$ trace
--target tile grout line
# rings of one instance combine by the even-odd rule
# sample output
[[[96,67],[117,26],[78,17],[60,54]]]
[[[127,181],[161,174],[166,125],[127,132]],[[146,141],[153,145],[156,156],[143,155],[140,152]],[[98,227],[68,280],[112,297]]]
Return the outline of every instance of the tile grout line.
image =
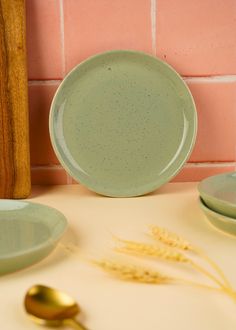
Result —
[[[236,138],[235,140],[235,160],[236,158]],[[235,164],[235,169],[234,169],[236,172],[236,161]],[[236,110],[236,109],[235,108],[235,110]]]
[[[67,185],[69,185],[73,183],[73,180],[71,176],[66,172],[67,176]]]
[[[60,0],[60,24],[61,42],[61,48],[62,66],[62,74],[64,78],[66,72],[65,67],[65,38],[64,21],[64,0]]]
[[[152,52],[155,57],[157,53],[156,36],[156,1],[158,0],[150,0],[151,8],[151,14],[150,12],[151,18],[151,30],[152,48]]]
[[[235,145],[234,150],[234,158],[236,161],[236,131],[235,129],[234,137],[234,141]],[[234,105],[234,119],[233,117],[235,124],[236,122],[236,108]],[[236,172],[236,162],[235,165],[234,171]]]
[[[236,82],[236,75],[213,75],[211,76],[192,76],[194,77],[188,76],[182,76],[183,79],[187,82]]]
[[[31,170],[33,171],[42,170],[51,171],[60,170],[64,170],[64,169],[61,165],[57,165],[53,164],[54,165],[44,165],[46,166],[41,165],[37,166],[38,165],[34,166],[31,166]],[[66,184],[68,185],[73,183],[73,180],[71,176],[66,172]]]
[[[41,86],[46,85],[53,85],[60,84],[62,80],[60,79],[54,79],[50,80],[29,80],[28,82],[28,86],[34,86],[43,85]]]
[[[236,166],[236,162],[234,161],[230,162],[190,162],[185,164],[185,168],[206,168],[213,167],[217,168],[224,167],[229,167]]]
[[[31,169],[34,170],[42,170],[40,169],[47,170],[55,170],[62,169],[64,168],[60,165],[52,164],[54,165],[31,165]]]
[[[185,164],[185,168],[196,168],[219,167],[225,167],[236,166],[236,162],[232,161],[232,162],[195,162],[187,163]],[[39,169],[52,170],[62,169],[64,168],[60,165],[57,165],[53,164],[55,165],[33,165],[32,164],[31,169],[35,170]],[[71,184],[73,180],[73,179],[68,173],[69,178],[68,180]]]
[[[182,76],[183,79],[187,82],[236,82],[236,75],[218,75],[214,76]],[[28,84],[31,85],[43,85],[61,83],[62,79],[43,79],[45,80],[37,79],[33,80],[28,80]]]

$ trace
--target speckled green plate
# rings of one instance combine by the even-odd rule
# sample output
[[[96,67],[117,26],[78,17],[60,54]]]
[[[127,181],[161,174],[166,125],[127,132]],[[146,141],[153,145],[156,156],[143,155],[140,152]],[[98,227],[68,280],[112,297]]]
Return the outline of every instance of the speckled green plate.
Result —
[[[63,234],[67,226],[67,222],[63,214],[56,210],[47,206],[24,201],[0,200],[0,275],[12,272],[24,268],[41,260],[49,254],[53,250]]]
[[[50,133],[53,146],[60,162],[73,178],[97,193],[109,196],[124,197],[141,195],[152,191],[167,182],[177,174],[189,156],[195,141],[197,125],[197,117],[194,103],[191,93],[182,79],[170,66],[158,59],[141,52],[127,51],[120,50],[108,52],[91,57],[76,67],[69,73],[60,86],[53,100],[50,113]]]
[[[232,173],[227,173],[215,175],[207,178],[200,182],[198,189],[201,196],[207,206],[211,209],[226,216],[231,217],[236,219],[236,172],[230,172]]]
[[[218,229],[224,232],[232,235],[236,235],[236,219],[229,217],[223,215],[214,211],[207,207],[207,206],[201,198],[199,198],[199,203],[200,207],[211,224]]]

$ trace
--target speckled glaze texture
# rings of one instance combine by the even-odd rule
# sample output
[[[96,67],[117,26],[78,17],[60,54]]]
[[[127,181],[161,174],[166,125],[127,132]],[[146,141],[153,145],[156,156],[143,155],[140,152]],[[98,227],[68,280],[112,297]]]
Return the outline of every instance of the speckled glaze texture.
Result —
[[[0,275],[12,272],[26,267],[39,261],[48,255],[55,247],[67,227],[67,222],[63,214],[56,210],[50,207],[38,204],[22,201],[4,200],[0,200]]]
[[[201,182],[198,187],[199,192],[206,205],[211,209],[217,212],[230,217],[236,218],[236,171],[231,173],[227,173],[209,177]]]
[[[199,199],[199,204],[202,210],[211,224],[218,229],[224,232],[232,235],[236,235],[236,219],[229,217],[227,217],[212,210],[207,207],[207,206],[202,199]]]
[[[197,118],[193,99],[187,87],[179,75],[168,65],[158,59],[141,52],[127,51],[111,51],[94,56],[83,62],[70,72],[60,86],[53,100],[50,113],[50,134],[54,149],[61,163],[72,176],[93,191],[107,196],[126,197],[141,195],[152,191],[168,181],[179,171],[189,156],[195,141],[197,122]]]

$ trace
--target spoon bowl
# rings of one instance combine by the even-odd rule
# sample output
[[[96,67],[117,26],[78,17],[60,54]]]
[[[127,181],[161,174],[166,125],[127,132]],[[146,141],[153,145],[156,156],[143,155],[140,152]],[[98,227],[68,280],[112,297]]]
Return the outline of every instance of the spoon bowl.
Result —
[[[66,324],[70,325],[77,329],[82,330],[86,329],[73,318],[80,313],[80,308],[76,301],[65,293],[49,287],[41,285],[35,285],[28,290],[25,297],[24,304],[26,312],[28,313],[30,317],[35,323],[47,326],[57,327]]]

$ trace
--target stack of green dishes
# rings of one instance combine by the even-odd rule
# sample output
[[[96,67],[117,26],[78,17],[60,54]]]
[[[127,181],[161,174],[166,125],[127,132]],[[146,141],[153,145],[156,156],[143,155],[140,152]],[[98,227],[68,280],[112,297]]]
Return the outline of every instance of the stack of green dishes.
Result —
[[[216,227],[226,232],[231,234],[236,235],[236,172],[231,172],[233,173],[229,173],[212,176],[204,180],[199,184],[198,189],[200,194],[200,198],[199,202],[202,209],[205,214],[211,223]]]

